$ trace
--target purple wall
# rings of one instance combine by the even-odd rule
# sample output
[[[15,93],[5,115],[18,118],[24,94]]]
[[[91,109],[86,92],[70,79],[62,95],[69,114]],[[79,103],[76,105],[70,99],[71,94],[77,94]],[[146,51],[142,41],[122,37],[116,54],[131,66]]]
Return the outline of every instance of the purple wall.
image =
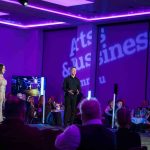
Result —
[[[7,93],[11,91],[11,79],[12,75],[32,75],[30,76],[39,75],[37,76],[41,75],[42,59],[42,50],[43,46],[42,45],[43,41],[42,38],[42,34],[40,31],[36,30],[24,30],[6,27],[2,27],[1,25],[0,30],[0,34],[1,32],[0,39],[0,63],[2,63],[6,65],[6,69],[5,78],[6,78],[8,82],[7,89]]]
[[[147,69],[147,75],[146,80],[147,78],[146,83],[147,86],[146,91],[146,98],[149,102],[150,105],[150,30],[149,32],[149,37],[148,35],[149,39],[149,48],[147,52],[147,67],[146,65]]]

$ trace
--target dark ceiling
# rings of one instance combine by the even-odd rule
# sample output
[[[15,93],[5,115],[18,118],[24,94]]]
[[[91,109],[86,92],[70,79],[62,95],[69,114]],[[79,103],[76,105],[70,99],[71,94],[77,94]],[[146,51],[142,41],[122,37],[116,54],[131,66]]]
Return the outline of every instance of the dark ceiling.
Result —
[[[150,16],[150,0],[87,0],[93,3],[73,6],[68,7],[52,3],[47,2],[42,0],[28,0],[28,6],[24,6],[19,3],[18,0],[0,0],[0,23],[14,26],[23,27],[31,27],[42,26],[48,28],[58,27],[65,26],[71,26],[78,25],[83,23],[92,22],[103,22],[110,20],[116,19],[118,15],[123,15],[123,17],[119,18],[119,19],[123,18],[124,19],[124,15],[131,14],[135,14],[138,13],[141,15],[137,15],[138,19],[145,18],[149,18]],[[101,17],[110,17],[108,16],[113,16],[113,17],[109,19],[109,18],[102,19]],[[72,1],[70,0],[61,0],[64,1]],[[3,13],[8,13],[6,14],[1,14]],[[143,13],[142,15],[139,13]],[[127,17],[125,18],[129,18],[129,16]]]

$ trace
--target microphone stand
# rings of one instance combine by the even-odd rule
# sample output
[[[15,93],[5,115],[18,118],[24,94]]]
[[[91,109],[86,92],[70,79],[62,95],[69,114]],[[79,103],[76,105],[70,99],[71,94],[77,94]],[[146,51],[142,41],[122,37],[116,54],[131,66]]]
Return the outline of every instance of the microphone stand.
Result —
[[[112,130],[114,128],[115,124],[115,106],[116,100],[118,89],[118,85],[116,84],[114,84],[114,88],[113,101],[113,106],[112,119]]]

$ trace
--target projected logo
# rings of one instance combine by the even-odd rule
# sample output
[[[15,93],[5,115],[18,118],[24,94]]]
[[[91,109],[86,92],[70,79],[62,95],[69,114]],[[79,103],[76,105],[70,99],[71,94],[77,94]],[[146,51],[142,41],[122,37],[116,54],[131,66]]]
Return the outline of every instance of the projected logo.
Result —
[[[130,56],[140,52],[147,49],[148,44],[148,32],[145,31],[137,34],[133,37],[130,37],[120,42],[118,41],[112,45],[108,46],[107,45],[107,38],[105,33],[105,29],[103,28],[101,28],[100,31],[100,42],[99,59],[99,66],[101,66],[106,64],[111,63],[120,59],[122,59],[128,56]],[[105,76],[103,75],[99,77],[99,83],[101,84],[105,84],[107,80]]]

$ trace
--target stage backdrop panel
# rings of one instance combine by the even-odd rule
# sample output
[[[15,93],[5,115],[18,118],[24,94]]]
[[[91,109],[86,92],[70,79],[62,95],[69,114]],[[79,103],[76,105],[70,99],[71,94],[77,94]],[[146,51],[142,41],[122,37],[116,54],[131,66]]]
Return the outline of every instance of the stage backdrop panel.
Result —
[[[90,82],[91,74],[91,66],[92,68],[91,62],[92,60],[93,44],[92,42],[93,36],[92,30],[93,32],[92,25],[90,24],[88,25],[82,25],[78,27],[77,34],[77,38],[75,38],[71,41],[74,41],[72,45],[72,47],[70,55],[70,59],[72,63],[73,66],[76,66],[77,72],[77,76],[80,80],[82,92],[82,96],[85,97],[87,97],[88,93],[88,90],[90,90],[90,86],[91,80]]]
[[[147,85],[146,94],[146,98],[148,101],[150,105],[150,21],[149,23],[149,29],[148,38],[148,42],[149,48],[148,46],[147,60]]]
[[[99,98],[102,104],[102,107],[105,107],[109,99],[113,99],[114,84],[117,83],[119,88],[118,91],[118,97],[116,98],[121,98],[125,99],[127,105],[131,108],[140,105],[141,101],[145,99],[146,74],[146,67],[148,43],[148,23],[134,23],[136,24],[131,24],[117,25],[111,26],[99,27],[99,32],[98,51],[97,60],[96,87],[96,97]]]
[[[49,31],[45,31],[44,34],[44,45],[43,60],[43,64],[42,75],[46,77],[46,84],[47,82],[46,89],[46,94],[47,98],[51,96],[55,96],[58,100],[59,101],[63,101],[64,97],[64,95],[62,87],[64,78],[69,75],[70,71],[70,67],[73,65],[71,60],[70,59],[71,51],[75,44],[74,37],[75,39],[77,35],[77,31],[76,28],[72,28],[70,29],[66,29]]]

